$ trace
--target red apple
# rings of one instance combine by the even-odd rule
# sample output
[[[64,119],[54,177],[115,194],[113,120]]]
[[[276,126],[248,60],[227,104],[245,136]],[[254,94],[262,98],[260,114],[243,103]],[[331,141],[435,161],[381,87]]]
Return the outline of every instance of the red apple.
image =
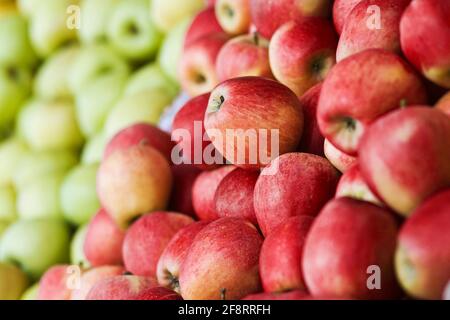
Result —
[[[321,212],[314,223],[306,239],[303,256],[303,270],[307,286],[313,296],[333,296],[337,298],[368,299],[384,299],[397,298],[399,293],[398,286],[396,282],[393,262],[396,243],[397,229],[396,222],[390,212],[372,204],[348,198],[341,198],[330,201]],[[379,273],[373,273],[372,268],[378,269]],[[371,277],[377,279],[372,281]]]
[[[307,290],[304,281],[302,271],[302,262],[303,248],[306,236],[314,220],[311,216],[295,216],[286,220],[273,231],[265,240],[262,247],[259,263],[260,263],[260,273],[263,287],[265,292],[282,292],[299,289],[304,291]]]
[[[201,172],[201,170],[191,165],[180,165],[172,165],[173,187],[171,197],[169,204],[169,209],[176,212],[180,212],[193,217],[195,216],[195,212],[193,207],[192,196],[192,191],[194,183],[196,179]]]
[[[250,27],[251,21],[250,4],[250,0],[217,0],[215,7],[216,16],[220,24],[225,31],[230,34],[235,35],[242,34],[248,32]]]
[[[302,300],[309,295],[303,291],[299,290],[294,290],[296,291],[292,291],[283,293],[261,293],[253,294],[249,295],[242,299],[243,300]]]
[[[97,191],[101,204],[121,229],[125,228],[131,220],[146,212],[165,209],[169,200],[172,184],[172,175],[169,163],[160,152],[145,143],[142,143],[126,149],[116,151],[103,161],[97,174]]]
[[[404,11],[412,0],[361,0],[351,11],[346,18],[342,33],[340,38],[336,56],[338,62],[356,53],[364,51],[368,49],[382,49],[396,53],[401,53],[400,38],[400,20]]]
[[[214,198],[217,188],[226,175],[237,168],[233,166],[224,166],[215,170],[202,172],[195,181],[192,190],[192,198],[194,209],[198,218],[201,220],[214,220],[219,218],[215,205]]]
[[[448,115],[450,116],[450,92],[449,92],[440,99],[436,106],[436,108],[442,111]]]
[[[181,214],[169,212],[156,212],[147,214],[143,216],[133,223],[126,233],[123,245],[123,256],[126,269],[136,275],[156,278],[157,264],[160,257],[164,249],[175,234],[182,228],[192,223],[193,219],[191,217]]]
[[[250,0],[251,15],[253,24],[255,25],[259,33],[260,33],[265,37],[270,39],[277,29],[286,22],[300,18],[316,16],[324,17],[329,16],[331,9],[332,1],[328,0],[279,0],[275,1],[259,0]]]
[[[358,3],[362,1],[363,0],[335,0],[333,8],[333,17],[335,28],[337,32],[339,35],[341,34],[345,24],[348,16],[352,10]]]
[[[92,219],[89,223],[84,243],[84,252],[87,259],[92,266],[117,265],[123,264],[122,253],[122,246],[125,234],[107,213],[104,209],[100,209],[96,215]]]
[[[338,63],[329,74],[323,85],[318,107],[317,117],[321,131],[328,140],[341,151],[351,155],[356,155],[359,142],[367,127],[376,119],[389,111],[400,108],[402,106],[426,103],[426,96],[425,89],[420,79],[410,67],[399,57],[392,53],[377,49],[372,49],[354,55]]]
[[[179,277],[180,268],[187,255],[196,235],[205,227],[209,224],[209,221],[202,221],[193,223],[185,227],[177,232],[170,241],[164,250],[159,259],[157,267],[157,278],[160,285],[171,289],[179,293],[180,292]]]
[[[401,214],[407,216],[427,198],[437,192],[450,186],[450,122],[447,116],[438,110],[425,107],[412,107],[393,112],[378,120],[370,127],[361,144],[360,151],[360,167],[364,177],[371,187],[389,207]]]
[[[397,275],[400,282],[405,290],[410,296],[421,299],[430,299],[437,300],[441,298],[446,285],[450,278],[450,252],[449,248],[450,240],[450,189],[446,189],[432,197],[419,206],[401,228],[398,240],[398,246],[395,260]]]
[[[211,223],[198,233],[180,269],[180,285],[182,297],[187,300],[209,300],[214,299],[233,300],[240,299],[252,293],[258,292],[261,286],[258,269],[258,261],[260,250],[263,240],[256,228],[250,223],[242,219],[234,218],[222,218]]]
[[[257,226],[257,221],[254,208],[253,201],[254,188],[259,176],[259,171],[246,170],[237,168],[224,177],[217,188],[215,193],[214,200],[216,211],[219,217],[232,217],[245,219]]]
[[[205,116],[205,128],[215,147],[229,162],[243,168],[259,168],[268,165],[271,160],[282,154],[296,150],[301,138],[303,127],[303,112],[298,99],[293,92],[283,85],[275,81],[258,77],[244,77],[225,81],[217,87],[211,94],[208,107]]]
[[[316,216],[329,199],[330,200],[334,195],[339,177],[337,170],[324,158],[315,155],[299,153],[289,153],[281,156],[273,161],[269,167],[263,169],[255,187],[254,196],[254,205],[258,223],[264,235],[269,235],[279,225],[283,223],[290,217],[303,215],[312,216]],[[275,174],[266,174],[269,170]],[[276,171],[271,169],[276,167]]]
[[[406,57],[430,80],[437,84],[446,88],[450,88],[450,2],[439,0],[414,0],[406,10],[401,20],[400,26],[401,42],[401,46]]]
[[[333,165],[337,169],[341,172],[344,173],[352,166],[357,163],[357,157],[352,156],[345,153],[336,148],[335,146],[326,139],[325,138],[324,146],[324,150],[325,156]]]
[[[276,31],[271,40],[269,50],[270,65],[276,79],[287,86],[300,98],[309,88],[324,80],[330,70],[336,62],[336,51],[338,39],[332,24],[327,20],[322,18],[312,17],[286,23]]]
[[[256,33],[252,34],[244,35],[229,40],[222,48],[217,58],[216,68],[218,77],[221,82],[229,79],[246,76],[258,76],[270,78],[273,78],[272,72],[270,67],[269,58],[269,42]]]
[[[75,288],[70,285],[70,281],[69,277],[72,276],[69,265],[56,265],[47,270],[40,280],[39,284],[38,295],[38,300],[70,300],[72,290]]]
[[[204,36],[215,33],[223,32],[223,30],[216,18],[215,11],[213,7],[209,7],[199,12],[196,16],[195,16],[188,29],[186,33],[185,38],[184,46],[186,47]]]

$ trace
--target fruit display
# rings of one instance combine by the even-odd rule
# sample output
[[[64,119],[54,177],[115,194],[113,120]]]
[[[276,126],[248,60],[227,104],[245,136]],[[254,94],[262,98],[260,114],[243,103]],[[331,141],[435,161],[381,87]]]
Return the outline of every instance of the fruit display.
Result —
[[[442,300],[450,300],[450,66],[450,1],[439,0],[0,0],[0,300]]]

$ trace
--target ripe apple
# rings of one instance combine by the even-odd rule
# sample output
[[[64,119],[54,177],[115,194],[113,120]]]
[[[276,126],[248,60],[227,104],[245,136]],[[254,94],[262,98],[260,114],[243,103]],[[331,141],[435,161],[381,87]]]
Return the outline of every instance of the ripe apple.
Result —
[[[181,164],[182,165],[172,165],[171,167],[173,178],[173,187],[169,204],[169,209],[173,211],[183,213],[192,217],[196,216],[193,205],[192,196],[192,192],[193,186],[197,178],[202,171],[194,166]]]
[[[324,145],[324,149],[325,157],[331,162],[333,166],[341,172],[344,173],[358,161],[357,157],[352,156],[345,153],[336,148],[329,140],[325,139]]]
[[[0,262],[0,300],[15,300],[19,299],[27,287],[28,283],[28,280],[25,274],[18,268],[12,265],[6,263]]]
[[[0,142],[0,185],[6,185],[14,183],[13,178],[14,174],[17,170],[20,161],[24,157],[28,150],[28,148],[24,142],[16,137],[12,137],[8,139]]]
[[[16,200],[16,193],[14,189],[11,185],[0,185],[0,221],[5,222],[12,222],[17,219]]]
[[[10,224],[10,222],[2,220],[0,220],[0,240],[1,242],[1,238],[3,234],[8,228]]]
[[[69,234],[69,229],[66,224],[60,221],[49,219],[41,219],[37,220],[21,220],[14,223],[9,227],[3,235],[0,245],[0,261],[17,263],[22,269],[31,279],[36,280],[51,266],[60,263],[66,263],[69,259],[68,255],[70,239]]]
[[[39,5],[40,1],[38,0],[17,0],[16,2],[17,8],[22,15],[28,18],[30,17],[35,10],[35,8]]]
[[[224,32],[217,19],[215,12],[214,7],[208,7],[197,14],[194,18],[190,24],[185,36],[184,43],[185,47],[194,42],[202,37],[213,33],[217,33]]]
[[[303,112],[298,99],[293,92],[283,85],[273,80],[257,77],[244,77],[225,81],[215,88],[211,94],[204,122],[207,133],[215,147],[229,162],[243,168],[258,168],[266,166],[271,160],[281,154],[294,151],[297,147],[300,141],[303,129]]]
[[[250,0],[217,0],[215,7],[215,11],[217,19],[222,27],[227,33],[235,35],[246,33],[249,31],[251,23]]]
[[[324,208],[316,219],[306,239],[303,254],[303,269],[305,281],[308,288],[313,296],[333,296],[337,298],[368,299],[385,299],[396,298],[400,295],[395,277],[393,262],[395,250],[397,233],[397,226],[395,220],[390,212],[372,204],[348,198],[340,198],[329,202]],[[378,270],[378,274],[371,271],[373,266]],[[369,278],[373,276],[375,280]]]
[[[172,238],[165,248],[160,257],[157,266],[157,278],[160,285],[168,288],[180,293],[179,278],[179,274],[180,268],[184,261],[187,255],[196,235],[208,225],[210,221],[201,221],[199,222],[193,223],[179,230]]]
[[[340,150],[351,155],[356,155],[359,142],[367,128],[372,122],[385,113],[403,106],[423,103],[427,101],[425,89],[421,80],[409,66],[399,57],[393,53],[377,49],[370,49],[343,60],[334,67],[324,82],[319,102],[317,114],[318,121],[322,134],[335,146]]]
[[[333,19],[336,31],[340,35],[342,32],[348,16],[351,12],[354,7],[360,2],[363,0],[335,0],[333,8]]]
[[[174,0],[152,0],[150,7],[151,18],[159,29],[164,32],[168,32],[174,27],[181,21],[185,19],[193,16],[199,11],[205,7],[204,0],[186,0],[182,1]]]
[[[449,74],[450,64],[450,25],[448,17],[450,16],[450,4],[448,1],[432,0],[420,0],[418,1],[413,1],[406,10],[401,20],[400,26],[401,42],[401,46],[405,55],[415,66],[419,70],[430,80],[435,83],[446,88],[450,89],[450,78]]]
[[[90,263],[94,267],[106,265],[123,265],[122,248],[125,232],[120,229],[104,209],[100,209],[92,219],[88,225],[83,245],[86,258]]]
[[[80,9],[82,13],[81,25],[78,31],[78,37],[83,44],[90,44],[103,41],[107,38],[106,31],[108,23],[111,18],[112,13],[117,5],[122,0],[80,0]]]
[[[101,162],[106,146],[109,141],[109,137],[103,131],[88,140],[84,146],[82,150],[81,157],[81,163],[88,165],[93,164],[97,164]]]
[[[269,41],[263,38],[258,33],[239,36],[228,41],[221,49],[217,58],[216,68],[218,77],[221,82],[229,79],[245,76],[258,76],[270,78],[273,78],[272,72],[270,67],[269,58]]]
[[[70,300],[73,288],[70,283],[70,277],[73,276],[70,272],[70,265],[56,265],[47,270],[40,280],[39,283],[38,296],[38,300]]]
[[[25,291],[20,298],[20,300],[38,300],[39,282],[36,282],[36,283],[25,290]]]
[[[276,79],[291,89],[299,98],[309,89],[318,83],[324,80],[327,75],[336,62],[336,50],[338,38],[331,23],[323,18],[313,17],[289,22],[278,29],[274,34],[270,42],[269,52],[270,66]]]
[[[194,221],[191,217],[182,214],[169,212],[155,212],[144,215],[130,226],[126,233],[122,249],[123,257],[126,269],[136,275],[156,278],[157,266],[159,258],[167,245],[174,235],[182,228],[190,224]]]
[[[437,300],[441,298],[446,285],[450,278],[450,252],[448,249],[448,243],[450,243],[450,189],[448,188],[430,198],[419,206],[401,228],[398,239],[398,244],[395,261],[396,270],[398,278],[402,286],[410,296],[420,299],[430,299]]]
[[[77,265],[83,268],[90,268],[91,266],[85,255],[84,250],[84,244],[86,237],[88,229],[88,224],[79,227],[75,232],[72,238],[70,248],[70,261],[72,265]],[[105,239],[104,243],[107,241]]]
[[[412,107],[393,112],[376,121],[369,129],[361,143],[360,150],[360,167],[364,177],[370,186],[388,206],[404,216],[408,216],[427,198],[442,189],[450,186],[450,149],[448,145],[450,138],[450,122],[447,116],[438,110],[425,107]]]
[[[242,299],[243,300],[273,300],[271,301],[278,300],[285,300],[283,301],[292,300],[304,300],[308,295],[307,293],[301,290],[295,290],[293,291],[281,293],[261,293],[253,294],[249,295]]]
[[[262,247],[259,263],[260,263],[260,273],[263,287],[265,292],[282,292],[294,290],[306,290],[302,270],[302,260],[304,243],[308,232],[315,218],[308,216],[296,216],[287,219],[284,223],[278,226],[265,240]]]
[[[339,177],[337,170],[324,158],[315,155],[300,153],[290,153],[281,156],[273,161],[270,166],[263,169],[255,187],[254,196],[254,203],[256,215],[260,227],[264,235],[269,235],[279,225],[283,223],[288,217],[303,215],[312,216],[316,216],[329,199],[330,200],[334,195]],[[274,174],[266,174],[266,171],[273,171],[273,168],[277,168]]]
[[[240,299],[252,293],[258,292],[261,286],[258,269],[258,258],[263,240],[257,229],[250,223],[240,218],[222,218],[211,223],[198,233],[194,240],[184,261],[181,266],[179,280],[182,297],[187,300],[208,300],[212,299],[233,300]]]
[[[195,180],[192,190],[192,200],[196,215],[201,220],[214,220],[219,218],[215,205],[214,198],[217,189],[221,181],[231,172],[237,168],[233,166],[227,165],[211,171],[204,171]]]
[[[330,13],[332,4],[330,0],[318,0],[314,1],[306,0],[299,0],[295,1],[291,0],[280,0],[267,2],[266,0],[250,0],[250,4],[252,21],[259,33],[269,40],[278,28],[287,22],[305,17],[327,17]]]
[[[436,108],[442,111],[448,115],[450,116],[450,92],[449,92],[441,98],[438,102],[436,106]]]

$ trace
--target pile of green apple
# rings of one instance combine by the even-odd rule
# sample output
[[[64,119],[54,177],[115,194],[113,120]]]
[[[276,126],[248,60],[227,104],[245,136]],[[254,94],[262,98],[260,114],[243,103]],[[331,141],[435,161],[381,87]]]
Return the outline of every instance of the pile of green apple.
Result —
[[[86,264],[82,248],[87,223],[100,207],[95,188],[97,170],[107,141],[120,130],[136,122],[157,124],[165,108],[170,105],[179,92],[176,69],[183,44],[185,32],[193,15],[205,6],[204,0],[162,1],[156,0],[19,0],[0,0],[0,139],[0,299],[33,298],[36,291],[36,285],[32,286],[50,266],[61,263]]]

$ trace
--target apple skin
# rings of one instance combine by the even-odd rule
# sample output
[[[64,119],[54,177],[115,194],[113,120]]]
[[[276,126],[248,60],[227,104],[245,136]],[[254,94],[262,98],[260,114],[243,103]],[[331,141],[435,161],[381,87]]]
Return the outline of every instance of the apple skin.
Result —
[[[268,292],[262,293],[252,294],[247,296],[241,300],[272,300],[272,301],[277,300],[285,300],[283,301],[292,300],[304,300],[307,296],[308,298],[308,294],[303,291],[299,290],[294,290],[294,291],[279,293],[266,293]]]
[[[28,284],[28,280],[26,275],[18,267],[6,263],[0,262],[0,300],[15,300],[19,299],[22,294],[26,289]]]
[[[123,264],[122,251],[123,242],[125,237],[125,232],[120,229],[104,209],[100,209],[95,216],[94,216],[89,224],[84,242],[84,251],[86,258],[92,266],[115,265],[119,265]]]
[[[300,103],[304,112],[304,128],[302,137],[299,148],[299,151],[306,153],[315,154],[315,155],[324,156],[324,138],[320,131],[318,124],[316,115],[317,111],[317,108],[323,83],[319,83],[313,87],[308,90],[300,99]]]
[[[333,296],[337,298],[368,299],[390,299],[399,297],[399,289],[395,277],[393,262],[396,244],[397,230],[397,224],[392,214],[388,211],[372,204],[348,198],[341,198],[330,201],[324,208],[316,219],[306,239],[303,254],[303,271],[307,287],[313,296]],[[370,290],[367,285],[367,281],[370,275],[367,271],[372,264],[381,268],[381,289]]]
[[[276,79],[291,89],[299,98],[309,89],[318,83],[324,80],[327,75],[336,62],[336,51],[338,40],[336,33],[331,23],[324,18],[312,17],[289,22],[280,27],[274,34],[270,42],[269,52],[270,66]]]
[[[20,139],[16,137],[12,137],[4,140],[0,143],[0,185],[14,185],[14,180],[15,172],[18,170],[20,161],[22,161],[23,157],[27,154],[28,150],[28,146]]]
[[[7,223],[14,222],[18,217],[17,213],[16,198],[16,192],[12,185],[7,184],[3,185],[0,185],[0,221]]]
[[[265,170],[271,170],[271,167],[264,168],[255,186],[254,197],[254,202],[255,210],[259,225],[263,234],[267,236],[278,226],[290,217],[303,215],[312,216],[316,216],[329,199],[330,200],[334,195],[339,177],[337,170],[324,158],[315,155],[300,153],[291,153],[280,156],[272,162],[271,166],[277,168],[276,174],[265,174]]]
[[[122,266],[118,266],[104,265],[106,266],[97,267],[93,268],[82,273],[80,280],[80,287],[71,291],[70,300],[85,300],[89,292],[96,284],[104,279],[107,279],[116,276],[123,275],[126,269]]]
[[[179,230],[172,238],[160,256],[157,266],[157,278],[160,285],[180,293],[179,278],[180,267],[184,261],[197,234],[207,226],[211,222],[207,221],[199,221],[191,224]]]
[[[159,29],[166,34],[168,32],[180,22],[187,18],[194,16],[196,13],[206,7],[204,0],[187,0],[183,1],[173,0],[152,0],[150,6],[151,18]]]
[[[215,191],[214,200],[216,210],[218,217],[231,217],[244,219],[251,222],[253,225],[258,226],[258,224],[254,208],[253,199],[254,189],[260,173],[259,171],[247,170],[237,168],[226,175],[222,180]]]
[[[450,189],[448,188],[431,197],[419,206],[401,228],[398,238],[398,243],[395,261],[397,276],[403,288],[411,296],[418,299],[425,299],[438,300],[441,298],[447,283],[450,278],[450,253],[448,249],[448,244],[450,241]]]
[[[192,199],[195,212],[197,216],[200,220],[214,220],[219,218],[215,205],[214,198],[217,189],[221,181],[231,172],[236,169],[236,167],[229,165],[210,171],[205,171],[200,174],[195,181],[192,190]]]
[[[335,27],[335,29],[339,35],[342,33],[345,24],[348,16],[356,5],[362,1],[363,0],[335,0],[333,8],[333,19]]]
[[[427,198],[440,190],[450,186],[450,150],[447,145],[450,140],[450,122],[447,116],[438,110],[418,106],[395,111],[381,118],[372,125],[364,137],[360,147],[360,167],[363,175],[369,185],[381,198],[386,204],[401,215],[408,216]]]
[[[217,299],[233,300],[240,299],[252,293],[258,292],[261,286],[258,269],[258,259],[263,239],[255,227],[250,223],[244,220],[236,218],[222,218],[211,223],[197,234],[181,267],[179,280],[182,297],[187,300],[206,300]]]
[[[350,155],[356,155],[360,140],[369,125],[380,116],[392,110],[399,109],[403,104],[410,105],[421,104],[427,102],[426,92],[423,83],[410,66],[405,63],[402,59],[393,53],[378,49],[370,49],[343,60],[334,67],[324,82],[319,102],[317,114],[319,126],[323,135],[335,146],[340,150]]]
[[[99,169],[97,176],[97,192],[102,206],[111,216],[120,228],[125,228],[131,220],[144,213],[159,210],[164,210],[168,203],[172,186],[172,175],[169,163],[160,152],[144,143],[125,149],[116,151],[103,161]]]
[[[301,139],[304,124],[303,111],[298,99],[293,92],[283,85],[275,81],[259,77],[243,77],[225,81],[215,88],[211,94],[204,122],[207,133],[217,150],[231,163],[246,169],[257,169],[265,166],[279,154],[272,154],[272,146],[273,130],[277,130],[278,136],[278,153],[282,154],[295,151]],[[249,130],[256,134],[257,146],[250,141],[250,136],[245,133]],[[241,142],[245,142],[245,147],[241,148]],[[263,137],[264,129],[267,134]],[[228,130],[232,130],[231,135]]]
[[[361,0],[352,10],[348,15],[339,41],[336,56],[338,62],[356,53],[364,51],[368,49],[383,49],[394,53],[401,54],[400,37],[400,20],[404,11],[412,0]],[[370,22],[370,6],[377,6],[380,10],[380,29],[374,29],[367,27]]]
[[[344,173],[355,164],[356,164],[358,160],[357,157],[352,156],[345,153],[336,148],[332,143],[325,139],[324,144],[324,152],[325,156],[333,165],[337,169],[341,172]]]
[[[287,219],[280,225],[265,239],[262,247],[259,261],[260,265],[260,273],[263,287],[265,292],[271,293],[284,292],[294,290],[307,290],[302,273],[302,259],[304,243],[308,232],[315,218],[308,216],[296,216]]]
[[[217,19],[224,30],[229,34],[236,35],[242,34],[248,32],[251,24],[250,0],[217,0],[215,4],[215,11]]]
[[[228,41],[221,49],[217,58],[216,68],[218,77],[221,82],[229,79],[247,76],[257,76],[269,78],[274,78],[270,67],[269,58],[269,41],[255,33],[246,35],[239,36]]]
[[[81,27],[78,30],[78,37],[83,44],[90,44],[103,41],[106,39],[106,30],[111,14],[114,10],[114,9],[121,0],[80,0],[80,9],[82,13]]]
[[[127,230],[122,248],[122,252],[126,269],[136,275],[156,278],[158,260],[169,242],[176,233],[181,229],[194,222],[192,218],[186,215],[172,212],[155,212],[144,215],[140,218]]]
[[[450,300],[450,281],[449,281],[443,294],[443,300],[448,300],[446,301]]]
[[[38,295],[38,300],[70,300],[72,289],[68,287],[68,282],[70,274],[68,271],[69,265],[56,265],[47,270],[40,280],[39,284]]]
[[[448,17],[450,16],[450,5],[447,1],[431,0],[419,0],[411,3],[402,17],[400,25],[401,45],[404,53],[408,60],[430,80],[435,83],[450,90],[450,78],[449,74],[450,64],[450,25]]]
[[[215,13],[214,7],[208,7],[197,14],[192,21],[186,33],[184,41],[184,46],[186,47],[197,40],[207,35],[215,33],[220,33],[224,31],[217,20]]]
[[[77,265],[83,268],[90,268],[91,266],[90,262],[87,259],[84,252],[84,244],[86,236],[88,229],[88,224],[79,227],[75,232],[72,238],[70,246],[70,261],[72,265]]]
[[[219,82],[218,76],[216,70],[216,60],[219,53],[224,44],[228,41],[229,36],[224,33],[213,33],[204,36],[193,42],[185,48],[180,60],[178,68],[178,76],[182,87],[190,96],[194,97],[211,91]]]
[[[171,211],[180,212],[195,218],[195,211],[193,206],[192,195],[192,190],[196,179],[202,171],[199,169],[191,165],[182,165],[175,165],[171,166],[172,173],[173,177],[173,186],[171,196],[169,203],[169,208]]]
[[[436,108],[444,112],[445,113],[450,116],[450,92],[449,92],[441,98],[438,102],[436,106]]]

